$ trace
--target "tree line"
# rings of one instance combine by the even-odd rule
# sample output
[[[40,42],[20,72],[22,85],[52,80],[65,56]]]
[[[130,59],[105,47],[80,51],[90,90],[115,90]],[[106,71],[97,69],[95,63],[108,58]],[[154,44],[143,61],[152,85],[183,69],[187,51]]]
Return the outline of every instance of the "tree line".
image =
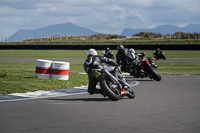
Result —
[[[200,39],[200,33],[195,32],[191,33],[181,32],[176,32],[173,34],[166,34],[162,35],[161,33],[149,32],[138,32],[140,33],[133,34],[134,39],[135,38],[144,39],[153,39],[157,38],[172,39]]]

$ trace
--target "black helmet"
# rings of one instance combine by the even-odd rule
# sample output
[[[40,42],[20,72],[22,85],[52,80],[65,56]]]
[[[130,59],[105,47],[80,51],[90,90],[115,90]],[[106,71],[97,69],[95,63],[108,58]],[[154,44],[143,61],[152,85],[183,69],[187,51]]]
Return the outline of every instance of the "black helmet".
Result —
[[[113,53],[110,51],[109,51],[105,53],[105,57],[110,58],[114,57],[113,56]]]
[[[106,48],[105,52],[106,50],[106,52],[111,50],[109,49],[111,48]]]
[[[122,50],[123,48],[124,50],[124,46],[123,45],[119,45],[117,48],[118,51]]]

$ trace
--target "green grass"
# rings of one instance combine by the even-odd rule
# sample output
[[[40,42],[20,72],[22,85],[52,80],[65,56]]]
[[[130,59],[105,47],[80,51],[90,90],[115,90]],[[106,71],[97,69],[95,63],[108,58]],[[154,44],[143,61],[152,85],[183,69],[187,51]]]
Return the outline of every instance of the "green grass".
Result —
[[[0,58],[86,58],[86,56],[87,50],[0,50]],[[200,50],[163,50],[167,58],[200,58]],[[149,57],[153,57],[153,52],[154,54],[155,50],[136,50],[136,52],[144,52],[146,53],[146,57],[151,56]],[[98,54],[101,55],[104,50],[97,50]],[[117,50],[112,50],[115,56],[117,52]]]
[[[0,50],[0,58],[86,58],[86,56],[87,50]]]
[[[18,92],[25,92],[41,90],[63,89],[66,88],[78,86],[85,85],[88,83],[87,75],[80,75],[79,73],[84,71],[82,65],[83,67],[83,62],[71,62],[70,66],[71,68],[70,69],[69,80],[65,81],[52,79],[41,79],[35,78],[35,62],[0,62],[0,73],[4,71],[8,72],[6,76],[4,76],[0,77],[0,94],[6,94]]]
[[[200,62],[157,62],[155,63],[159,66],[158,68],[158,72],[163,75],[172,75],[187,74],[200,74]]]

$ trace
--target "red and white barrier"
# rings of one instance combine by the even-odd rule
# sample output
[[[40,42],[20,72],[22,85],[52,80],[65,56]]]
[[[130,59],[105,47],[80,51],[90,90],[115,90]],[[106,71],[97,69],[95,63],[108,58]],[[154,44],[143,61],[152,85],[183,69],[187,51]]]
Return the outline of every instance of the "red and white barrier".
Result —
[[[35,75],[37,78],[41,78],[50,79],[51,77],[51,70],[53,61],[40,59],[37,59],[36,62],[36,68]]]
[[[41,59],[37,59],[36,62],[36,69],[35,76],[38,78],[52,79],[67,80],[69,79],[69,75],[70,63],[68,62],[62,62],[46,60]]]
[[[62,62],[54,61],[52,67],[52,78],[51,76],[52,79],[67,80],[69,79],[69,75],[70,63],[68,62]]]

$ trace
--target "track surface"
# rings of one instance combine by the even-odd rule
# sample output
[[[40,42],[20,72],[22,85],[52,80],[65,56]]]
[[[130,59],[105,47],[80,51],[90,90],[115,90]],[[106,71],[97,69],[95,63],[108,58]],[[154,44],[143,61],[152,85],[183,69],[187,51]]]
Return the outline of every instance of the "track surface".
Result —
[[[23,133],[38,133],[42,132],[53,133],[57,132],[60,133],[80,133],[78,132],[87,133],[115,133],[113,132],[120,133],[142,132],[153,133],[169,133],[173,132],[178,133],[200,133],[200,82],[200,75],[162,75],[162,79],[160,82],[152,81],[148,79],[135,79],[140,82],[141,83],[133,88],[136,94],[136,99],[131,99],[123,98],[121,101],[113,102],[99,95],[91,95],[85,94],[50,98],[29,100],[8,102],[0,102],[0,133],[14,133],[18,132]],[[129,77],[126,79],[130,82],[136,80]]]

